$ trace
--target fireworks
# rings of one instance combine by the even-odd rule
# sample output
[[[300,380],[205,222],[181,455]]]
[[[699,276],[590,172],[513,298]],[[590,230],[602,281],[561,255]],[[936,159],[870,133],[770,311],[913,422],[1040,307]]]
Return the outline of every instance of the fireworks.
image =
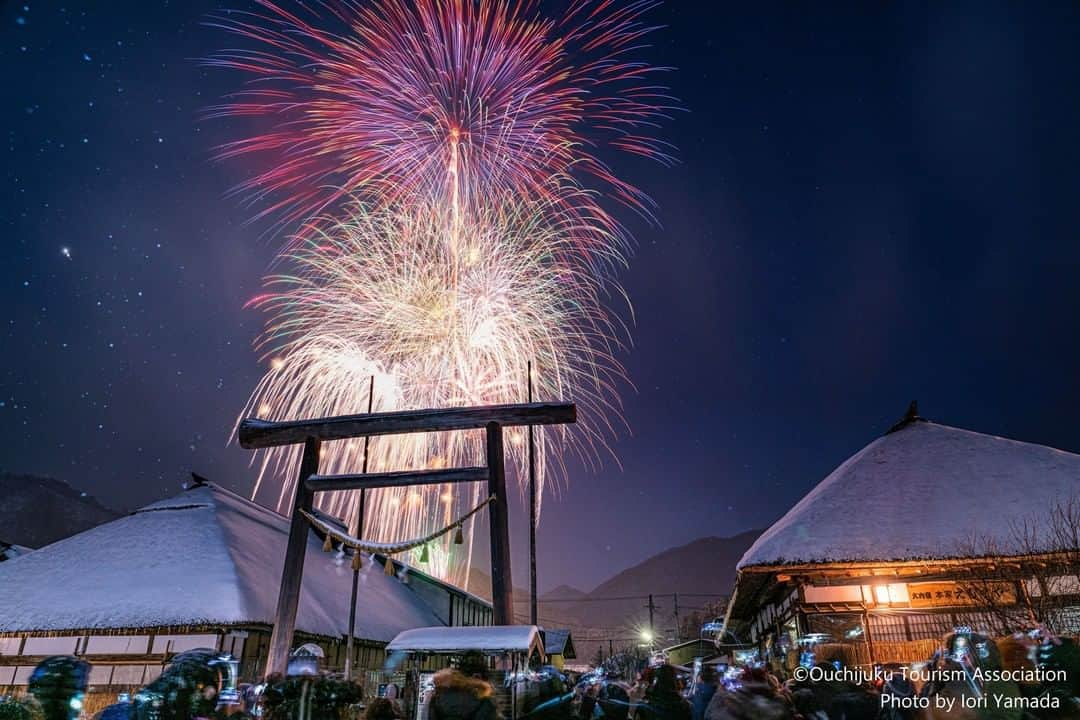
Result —
[[[619,7],[609,0],[574,0],[560,21],[544,19],[533,2],[509,3],[493,0],[387,0],[370,4],[347,2],[322,4],[323,16],[262,0],[258,14],[232,13],[218,23],[258,47],[225,51],[210,62],[251,75],[248,86],[210,114],[245,117],[265,131],[222,147],[223,157],[251,156],[269,161],[269,167],[238,188],[264,207],[257,213],[300,228],[281,258],[292,274],[269,277],[267,292],[252,301],[271,316],[262,343],[270,367],[243,412],[278,420],[356,413],[367,407],[369,378],[375,376],[375,411],[522,402],[528,363],[533,363],[537,399],[573,399],[580,407],[579,447],[592,448],[609,434],[608,419],[618,415],[616,341],[622,334],[604,308],[613,267],[624,262],[626,233],[601,203],[605,194],[646,215],[651,207],[646,195],[614,174],[599,156],[610,149],[667,160],[663,147],[645,132],[664,116],[668,98],[649,80],[654,69],[631,58],[640,39],[652,29],[641,18],[656,3],[640,0]],[[370,496],[364,535],[390,540],[423,533],[479,497],[457,498],[451,488],[382,490]],[[374,471],[484,463],[482,438],[474,432],[371,440],[368,467]],[[279,505],[287,505],[300,450],[288,447],[260,454],[260,485],[279,483]],[[356,472],[363,460],[363,440],[325,444],[320,466],[323,473]],[[537,431],[536,457],[541,489],[560,456],[548,447],[563,431]],[[432,571],[460,582],[467,565],[435,547]],[[507,439],[512,462],[522,468],[525,433],[515,429]],[[328,499],[323,508],[344,516],[356,512],[353,500],[343,494]]]
[[[274,360],[244,410],[274,419],[348,414],[367,406],[368,378],[375,376],[375,411],[522,402],[529,361],[546,370],[533,375],[538,397],[575,397],[585,418],[604,418],[615,400],[613,385],[619,370],[609,338],[616,334],[601,306],[599,281],[557,258],[564,235],[546,205],[519,204],[459,219],[446,204],[415,204],[402,211],[387,208],[368,212],[359,204],[350,206],[347,220],[319,222],[288,258],[297,274],[270,278],[269,292],[252,301],[274,317],[263,339]],[[369,536],[398,538],[421,534],[432,522],[448,522],[457,504],[476,504],[479,487],[467,498],[455,499],[451,487],[423,490],[400,488],[373,493],[365,531]],[[451,433],[371,439],[369,461],[371,469],[399,469],[484,464],[482,433]],[[353,472],[363,463],[364,442],[358,440],[328,443],[319,464],[324,473]],[[299,460],[299,446],[263,455],[260,478],[289,477]],[[509,430],[508,453],[524,478],[525,447],[523,429]],[[537,478],[546,479],[548,432],[536,433]],[[349,517],[356,507],[344,493],[330,499],[324,509]],[[448,556],[436,553],[433,568],[443,574],[451,572]],[[284,484],[278,503],[287,505],[292,488]],[[453,252],[445,239],[454,231],[458,248]],[[603,442],[595,424],[583,425]]]
[[[220,20],[221,26],[259,44],[258,49],[238,49],[219,54],[211,64],[242,70],[252,78],[245,89],[210,114],[249,117],[273,123],[267,132],[235,141],[221,149],[224,158],[253,154],[268,159],[271,168],[250,178],[240,189],[258,198],[272,197],[259,214],[303,221],[332,208],[344,198],[359,196],[380,204],[428,195],[468,207],[498,197],[555,202],[561,214],[577,218],[573,250],[611,260],[613,238],[622,238],[621,228],[591,192],[579,192],[591,177],[601,190],[646,213],[651,203],[639,190],[615,175],[596,153],[605,147],[666,160],[665,146],[644,134],[662,119],[670,103],[662,88],[650,82],[656,68],[632,60],[635,45],[652,29],[642,19],[655,0],[636,0],[619,7],[609,0],[575,0],[559,22],[540,17],[534,3],[496,0],[386,0],[374,4],[338,3],[322,18],[263,0],[261,16],[235,13]]]

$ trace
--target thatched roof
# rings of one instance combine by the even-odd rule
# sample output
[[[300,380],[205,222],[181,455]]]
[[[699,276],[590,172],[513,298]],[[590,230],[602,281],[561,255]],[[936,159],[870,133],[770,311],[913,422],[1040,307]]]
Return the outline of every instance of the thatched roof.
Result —
[[[911,417],[844,462],[757,539],[740,561],[738,567],[847,562],[920,560],[957,557],[973,537],[992,538],[1006,551],[1011,543],[1009,520],[1044,515],[1054,502],[1065,499],[1080,488],[1080,455],[1043,446],[969,431]]]
[[[204,484],[89,530],[0,564],[0,632],[43,631],[250,624],[272,624],[288,532],[288,519],[216,485]],[[385,643],[405,629],[441,624],[432,610],[405,582],[383,574],[382,567],[366,558],[358,592],[356,636]],[[352,571],[349,562],[336,563],[332,555],[321,552],[321,540],[312,532],[309,537],[296,629],[301,632],[338,638],[346,635]]]

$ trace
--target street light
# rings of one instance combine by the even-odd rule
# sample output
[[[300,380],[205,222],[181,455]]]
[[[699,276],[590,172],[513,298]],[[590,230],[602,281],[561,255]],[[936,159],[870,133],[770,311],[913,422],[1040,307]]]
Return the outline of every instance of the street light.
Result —
[[[652,631],[648,629],[643,629],[640,634],[640,638],[644,643],[651,644],[654,639],[654,635]]]

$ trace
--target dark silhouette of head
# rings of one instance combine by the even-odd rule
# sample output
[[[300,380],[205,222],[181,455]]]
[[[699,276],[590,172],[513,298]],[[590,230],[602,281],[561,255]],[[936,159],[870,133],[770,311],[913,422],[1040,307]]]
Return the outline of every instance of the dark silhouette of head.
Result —
[[[29,691],[36,698],[42,709],[46,720],[68,720],[79,716],[82,705],[82,699],[88,684],[89,664],[72,656],[52,656],[42,661],[34,670],[29,681]]]
[[[461,673],[469,677],[487,679],[488,673],[488,665],[487,658],[481,653],[472,652],[466,654],[461,657],[458,663],[457,668]]]
[[[674,667],[666,663],[659,666],[655,669],[655,680],[654,687],[657,692],[664,693],[678,693],[678,687],[676,673]]]
[[[393,702],[386,698],[375,698],[368,706],[364,715],[364,720],[397,720],[399,716]]]

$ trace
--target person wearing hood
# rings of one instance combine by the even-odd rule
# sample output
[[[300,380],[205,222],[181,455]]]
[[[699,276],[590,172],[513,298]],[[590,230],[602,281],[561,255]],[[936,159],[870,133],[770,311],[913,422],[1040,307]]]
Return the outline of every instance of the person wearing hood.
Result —
[[[29,690],[39,704],[45,720],[72,720],[80,716],[84,698],[89,682],[90,665],[84,661],[72,656],[52,656],[42,661],[34,670],[29,680]]]
[[[689,704],[679,692],[675,670],[670,664],[662,664],[655,669],[654,683],[646,693],[643,702],[637,706],[636,715],[636,720],[692,720],[692,712]]]
[[[611,720],[628,720],[630,705],[629,692],[619,684],[609,680],[603,686],[598,701],[604,718]]]
[[[364,720],[400,720],[401,716],[393,700],[383,697],[373,699],[367,707],[364,714]]]
[[[794,717],[791,707],[778,696],[766,673],[761,669],[745,670],[740,678],[738,689],[731,691],[719,690],[714,694],[705,714],[705,720],[790,720]]]
[[[93,716],[93,720],[130,720],[133,711],[131,701],[124,701],[112,704],[104,708]]]
[[[467,656],[462,660],[457,669],[447,669],[434,674],[433,683],[435,688],[429,710],[429,720],[497,720],[498,713],[494,697],[494,690],[486,678],[487,670],[484,658]]]
[[[903,672],[900,665],[896,664],[883,669],[885,679],[883,685],[880,700],[880,720],[914,720],[916,713],[916,708],[904,706],[916,696],[916,689],[914,685]]]

